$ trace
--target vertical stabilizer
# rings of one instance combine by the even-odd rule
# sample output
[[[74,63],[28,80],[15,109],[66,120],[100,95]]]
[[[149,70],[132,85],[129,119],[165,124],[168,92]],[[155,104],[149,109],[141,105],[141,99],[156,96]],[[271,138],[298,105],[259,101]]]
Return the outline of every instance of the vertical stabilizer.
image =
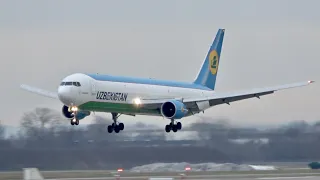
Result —
[[[198,75],[195,81],[194,82],[195,84],[199,84],[207,87],[213,90],[215,89],[216,78],[217,76],[219,63],[220,61],[222,46],[224,37],[225,29],[219,29],[213,42],[209,50]]]

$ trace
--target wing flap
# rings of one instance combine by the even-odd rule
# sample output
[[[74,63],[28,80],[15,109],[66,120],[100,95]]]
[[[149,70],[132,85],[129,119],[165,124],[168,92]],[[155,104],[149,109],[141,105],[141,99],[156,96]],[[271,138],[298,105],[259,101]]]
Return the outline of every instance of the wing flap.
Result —
[[[45,90],[35,87],[24,84],[20,85],[20,88],[33,93],[47,97],[55,99],[58,99],[58,97],[57,93],[53,92],[52,92]]]
[[[209,102],[210,106],[213,106],[221,104],[229,104],[231,102],[239,101],[241,100],[248,99],[256,97],[259,98],[261,96],[271,94],[275,92],[273,91],[267,91],[269,92],[264,92],[249,94],[233,96],[217,98],[218,99],[210,99]]]

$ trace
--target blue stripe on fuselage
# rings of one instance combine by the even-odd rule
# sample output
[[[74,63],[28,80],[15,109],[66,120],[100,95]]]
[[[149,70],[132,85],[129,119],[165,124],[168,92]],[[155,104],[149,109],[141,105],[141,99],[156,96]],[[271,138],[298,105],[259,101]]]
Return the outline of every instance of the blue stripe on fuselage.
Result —
[[[153,85],[166,86],[173,87],[188,88],[193,89],[208,90],[212,90],[207,87],[201,85],[190,83],[182,82],[178,82],[161,80],[149,79],[144,78],[126,77],[116,76],[97,74],[85,74],[92,78],[99,81],[103,81],[120,82],[127,83],[144,84]]]

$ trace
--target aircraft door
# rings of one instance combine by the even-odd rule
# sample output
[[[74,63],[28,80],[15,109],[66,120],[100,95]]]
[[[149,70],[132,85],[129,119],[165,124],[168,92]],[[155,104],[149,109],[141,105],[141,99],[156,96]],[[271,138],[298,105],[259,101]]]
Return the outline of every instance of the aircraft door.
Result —
[[[96,94],[96,86],[94,81],[92,79],[91,82],[91,94],[94,95]]]

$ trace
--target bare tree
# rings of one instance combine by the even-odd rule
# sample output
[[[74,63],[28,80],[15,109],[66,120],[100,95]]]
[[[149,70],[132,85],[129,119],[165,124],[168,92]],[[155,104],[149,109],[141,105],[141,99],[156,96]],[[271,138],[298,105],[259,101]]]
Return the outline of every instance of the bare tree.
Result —
[[[63,118],[60,113],[48,108],[36,108],[35,110],[24,114],[21,120],[21,124],[20,124],[23,131],[27,136],[36,137],[40,137],[46,134],[44,133],[47,132],[54,132],[58,129],[62,122]]]
[[[6,139],[5,138],[5,129],[2,124],[0,120],[0,140]]]

